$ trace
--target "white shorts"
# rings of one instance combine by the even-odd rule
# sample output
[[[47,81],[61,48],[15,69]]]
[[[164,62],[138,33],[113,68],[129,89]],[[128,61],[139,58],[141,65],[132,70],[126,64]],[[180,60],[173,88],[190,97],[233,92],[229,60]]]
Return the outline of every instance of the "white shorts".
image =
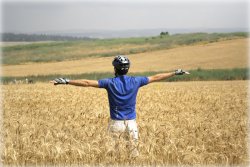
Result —
[[[129,136],[131,136],[133,140],[137,141],[138,139],[138,130],[136,120],[114,120],[110,119],[109,121],[108,128],[108,132],[113,133],[124,133],[124,132],[129,134]]]

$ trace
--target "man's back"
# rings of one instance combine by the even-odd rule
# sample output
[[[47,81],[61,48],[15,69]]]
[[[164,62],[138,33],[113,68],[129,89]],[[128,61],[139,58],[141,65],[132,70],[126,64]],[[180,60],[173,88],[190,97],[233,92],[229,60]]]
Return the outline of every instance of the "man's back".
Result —
[[[136,117],[135,107],[136,103],[136,98],[138,90],[141,86],[148,84],[148,78],[146,77],[134,77],[123,75],[114,78],[104,79],[98,81],[99,87],[107,89],[110,108],[110,114],[112,119],[117,120],[126,120],[135,119]]]

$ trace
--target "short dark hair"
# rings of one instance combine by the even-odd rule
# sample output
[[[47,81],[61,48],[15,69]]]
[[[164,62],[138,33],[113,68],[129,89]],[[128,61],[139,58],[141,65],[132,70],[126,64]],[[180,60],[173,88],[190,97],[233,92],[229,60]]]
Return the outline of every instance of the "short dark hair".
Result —
[[[126,75],[128,73],[128,69],[125,69],[123,70],[115,68],[115,73],[116,77],[118,75]]]

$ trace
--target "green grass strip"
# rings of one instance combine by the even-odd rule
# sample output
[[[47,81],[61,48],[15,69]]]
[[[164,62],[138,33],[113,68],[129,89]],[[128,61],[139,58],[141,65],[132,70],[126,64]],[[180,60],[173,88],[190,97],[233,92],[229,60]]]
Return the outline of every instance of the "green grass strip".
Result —
[[[192,74],[189,75],[177,76],[175,76],[165,80],[166,81],[170,82],[183,81],[206,81],[227,80],[248,80],[249,78],[249,69],[247,68],[224,69],[202,69],[198,69],[188,71]],[[71,79],[85,79],[98,80],[104,78],[110,78],[114,77],[114,73],[84,73],[82,74],[76,74],[64,75],[60,74],[46,75],[29,76],[15,77],[1,77],[1,83],[4,84],[8,84],[14,81],[15,79],[25,81],[26,78],[30,79],[28,80],[33,80],[33,82],[49,82],[49,81],[54,79],[55,78],[63,77]],[[160,73],[162,73],[165,71],[160,71],[158,72],[151,72],[133,73],[129,73],[130,76],[149,76]]]

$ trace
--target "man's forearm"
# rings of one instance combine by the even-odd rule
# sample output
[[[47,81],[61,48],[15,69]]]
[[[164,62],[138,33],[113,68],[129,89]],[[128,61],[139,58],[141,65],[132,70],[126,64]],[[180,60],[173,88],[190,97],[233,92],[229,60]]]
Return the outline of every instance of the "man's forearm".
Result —
[[[169,72],[171,73],[166,73],[156,74],[155,76],[156,80],[160,80],[158,81],[169,78],[175,75],[175,73],[173,72]]]
[[[175,72],[170,72],[168,73],[163,73],[157,74],[153,76],[147,77],[149,78],[149,82],[154,82],[169,78],[175,75]]]
[[[90,80],[70,80],[68,83],[68,84],[76,86],[80,86],[87,87],[91,86],[94,87],[98,87],[98,81]]]
[[[71,80],[67,83],[70,85],[78,86],[82,86],[86,87],[88,84],[89,83],[85,80]]]

